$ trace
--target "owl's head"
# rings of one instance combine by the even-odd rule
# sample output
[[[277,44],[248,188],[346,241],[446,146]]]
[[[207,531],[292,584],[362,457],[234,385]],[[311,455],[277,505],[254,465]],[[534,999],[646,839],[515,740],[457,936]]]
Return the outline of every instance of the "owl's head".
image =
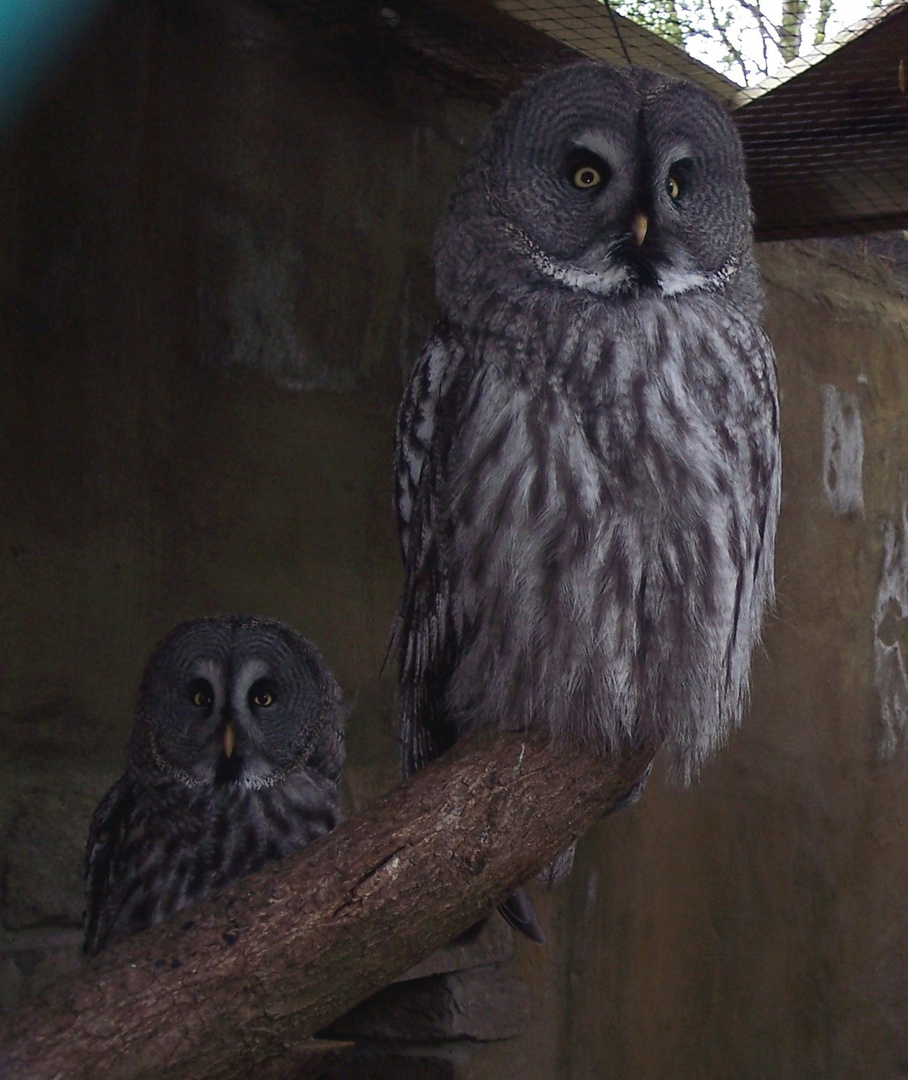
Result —
[[[648,291],[668,296],[744,283],[746,289],[757,288],[752,259],[752,216],[741,143],[723,106],[698,85],[640,68],[615,68],[602,63],[585,62],[549,72],[520,89],[501,108],[461,174],[436,239],[436,265],[439,299],[443,313],[450,299],[456,309],[461,296],[495,287],[553,283],[571,290],[622,298]]]
[[[192,786],[234,784],[255,788],[273,786],[303,764],[337,782],[343,763],[342,711],[340,690],[320,654],[308,640],[281,622],[234,615],[197,619],[177,626],[161,641],[147,664],[140,691],[134,727],[131,760],[142,769],[163,773]]]

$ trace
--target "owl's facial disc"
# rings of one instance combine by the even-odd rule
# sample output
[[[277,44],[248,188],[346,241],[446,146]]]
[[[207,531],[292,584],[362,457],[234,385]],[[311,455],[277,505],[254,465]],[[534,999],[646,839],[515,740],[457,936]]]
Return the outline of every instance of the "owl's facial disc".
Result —
[[[235,785],[256,787],[267,786],[280,771],[264,749],[260,714],[276,704],[276,695],[270,680],[255,677],[263,663],[255,660],[251,666],[232,673],[227,694],[218,695],[203,688],[192,690],[192,700],[198,711],[197,737],[201,743],[196,751],[191,773],[197,782],[216,786]]]
[[[184,686],[177,688],[177,694],[182,700],[175,714],[183,718],[182,727],[176,730],[184,737],[171,749],[181,756],[185,751],[182,740],[188,741],[191,763],[188,774],[197,782],[208,783],[223,761],[233,756],[235,733],[230,714],[224,684],[228,674],[222,661],[201,657],[190,668]]]
[[[527,235],[534,245],[530,255],[535,266],[547,276],[572,289],[606,296],[659,287],[662,250],[659,242],[658,213],[647,180],[649,161],[637,151],[637,128],[631,127],[622,134],[587,126],[570,137],[549,167],[555,170],[558,190],[552,197],[552,210],[540,220],[537,214],[528,224]],[[547,186],[554,186],[555,177],[550,172]]]
[[[267,658],[245,655],[238,659],[231,673],[228,703],[225,712],[235,733],[235,745],[231,756],[222,755],[218,773],[218,780],[253,788],[271,786],[298,763],[302,737],[300,717],[305,707],[303,696],[312,689],[301,679],[308,673],[297,668],[290,669],[281,665],[275,668]]]
[[[312,645],[280,622],[239,616],[207,617],[178,626],[162,640],[147,664],[140,691],[133,729],[132,759],[139,768],[154,768],[156,775],[192,788],[230,785],[256,789],[277,785],[321,748],[325,725],[332,721],[325,709],[325,692],[333,701],[340,696]]]
[[[176,700],[171,709],[172,722],[155,739],[156,750],[166,770],[184,778],[191,786],[236,784],[259,787],[280,773],[265,746],[268,740],[262,735],[263,716],[278,703],[275,682],[268,678],[268,666],[263,659],[243,659],[234,667],[229,656],[217,659],[199,658],[190,664],[182,679],[173,685]]]
[[[267,665],[262,659],[242,660],[237,668],[231,668],[226,696],[221,713],[221,722],[215,736],[215,743],[210,748],[216,755],[213,783],[218,786],[227,785],[258,786],[275,771],[273,763],[266,760],[262,754],[258,719],[253,713],[254,703],[267,709],[274,701],[274,692],[270,688],[270,682],[262,677],[267,673]]]
[[[240,782],[244,768],[244,754],[242,746],[237,746],[237,727],[231,710],[228,706],[225,710],[222,723],[216,735],[215,743],[209,748],[215,755],[213,782],[216,786]]]
[[[710,280],[693,263],[691,255],[676,233],[675,226],[683,216],[685,204],[695,179],[695,166],[686,143],[675,148],[661,167],[647,161],[640,170],[632,199],[619,219],[622,224],[605,248],[597,240],[577,262],[584,270],[593,270],[599,265],[612,271],[609,277],[612,282],[618,281],[622,290],[654,290],[668,296],[703,287]],[[614,271],[624,270],[623,277]]]

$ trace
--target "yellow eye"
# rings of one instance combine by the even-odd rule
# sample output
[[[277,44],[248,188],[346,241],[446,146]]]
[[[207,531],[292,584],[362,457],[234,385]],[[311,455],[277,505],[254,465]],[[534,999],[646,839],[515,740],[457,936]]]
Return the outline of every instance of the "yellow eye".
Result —
[[[192,702],[196,707],[205,708],[209,707],[212,703],[212,696],[209,691],[202,689],[197,689],[192,696]]]
[[[669,176],[666,183],[666,190],[672,200],[676,200],[680,194],[680,186],[678,180],[673,176]]]
[[[261,690],[253,694],[252,698],[253,704],[259,707],[267,707],[274,703],[274,697],[268,690]]]
[[[572,180],[575,187],[579,189],[586,190],[596,187],[602,183],[602,177],[599,171],[591,165],[583,165],[574,172]]]

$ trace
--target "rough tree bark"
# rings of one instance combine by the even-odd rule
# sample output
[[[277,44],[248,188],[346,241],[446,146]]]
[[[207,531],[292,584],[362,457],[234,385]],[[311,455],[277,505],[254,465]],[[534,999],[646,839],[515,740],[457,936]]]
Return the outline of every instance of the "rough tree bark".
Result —
[[[1,1080],[180,1078],[184,1080],[230,1080],[267,1066],[266,1075],[282,1075],[281,1058],[295,1058],[295,1076],[304,1076],[305,1039],[477,921],[578,836],[628,791],[653,757],[653,748],[637,748],[618,761],[607,761],[588,751],[559,749],[517,733],[468,739],[378,802],[302,852],[244,880],[170,922],[120,943],[10,1018],[0,1044]]]

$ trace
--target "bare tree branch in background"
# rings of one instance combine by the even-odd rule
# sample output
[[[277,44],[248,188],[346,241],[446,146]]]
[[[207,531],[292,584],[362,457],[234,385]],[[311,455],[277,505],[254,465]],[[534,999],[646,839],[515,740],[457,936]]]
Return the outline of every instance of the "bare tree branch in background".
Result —
[[[819,0],[819,7],[816,25],[814,35],[814,45],[821,45],[826,39],[826,29],[833,7],[833,0]]]
[[[821,44],[826,40],[830,21],[837,14],[837,0],[818,0],[817,10],[811,14],[809,0],[782,0],[781,15],[775,20],[758,0],[616,0],[615,6],[622,14],[635,20],[674,44],[686,49],[693,43],[713,43],[706,56],[703,47],[689,50],[747,86],[772,73],[775,68],[796,58],[807,48]],[[864,0],[867,12],[881,5],[884,0]]]
[[[779,48],[779,34],[777,29],[760,9],[758,5],[747,0],[738,0],[740,7],[751,16],[759,30],[762,53],[762,63],[759,69],[761,74],[768,74],[771,64],[770,45]]]
[[[725,48],[730,66],[736,66],[741,70],[742,79],[746,84],[748,80],[748,71],[742,51],[734,44],[729,33],[730,20],[727,14],[723,17],[720,16],[714,0],[705,0],[710,16],[713,30]]]
[[[807,0],[782,0],[782,12],[781,23],[779,27],[779,49],[785,62],[789,62],[794,59],[800,54],[802,38],[802,27],[807,11]]]

